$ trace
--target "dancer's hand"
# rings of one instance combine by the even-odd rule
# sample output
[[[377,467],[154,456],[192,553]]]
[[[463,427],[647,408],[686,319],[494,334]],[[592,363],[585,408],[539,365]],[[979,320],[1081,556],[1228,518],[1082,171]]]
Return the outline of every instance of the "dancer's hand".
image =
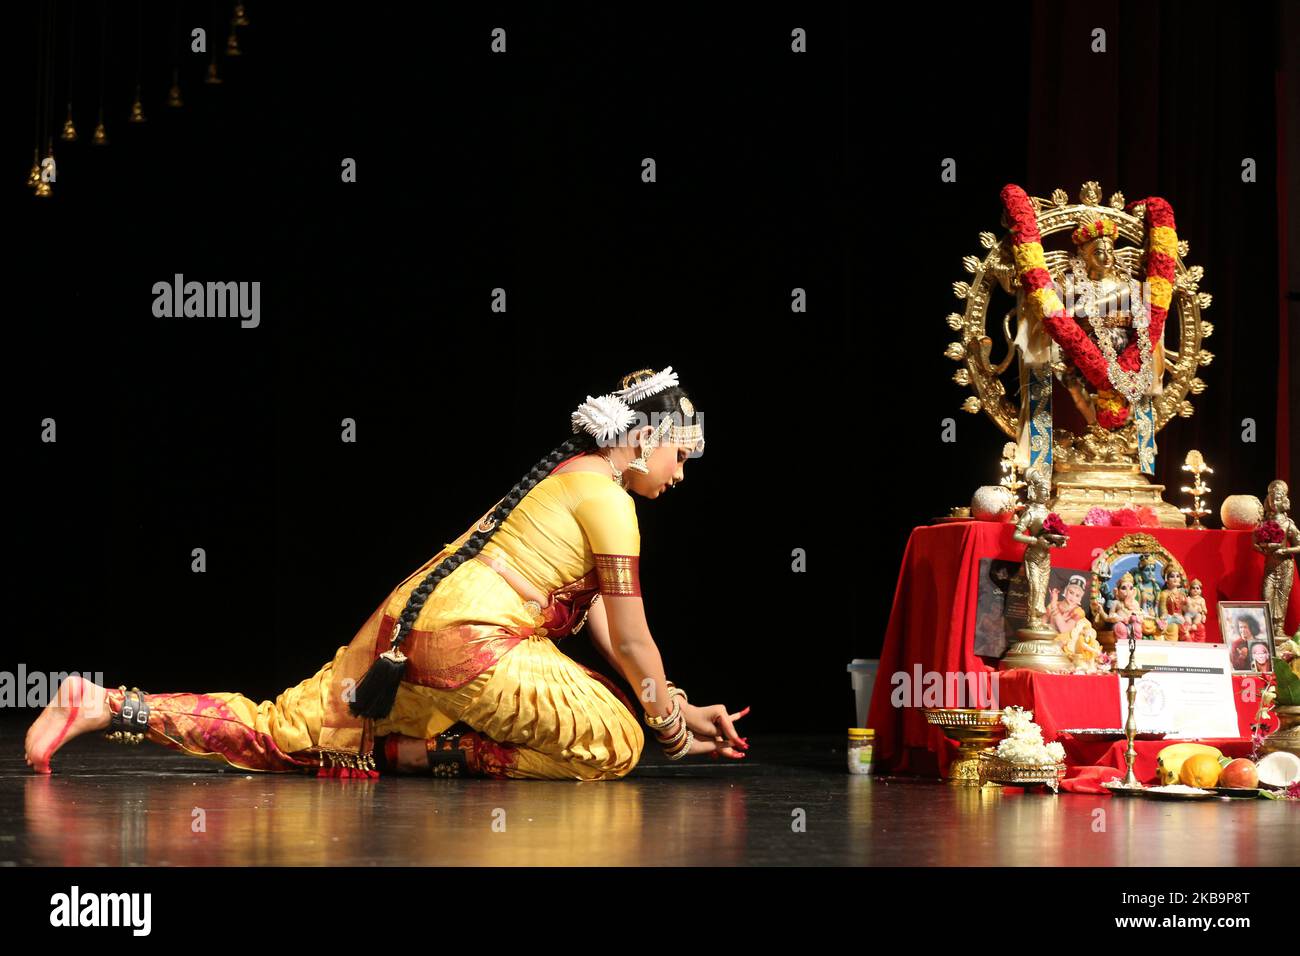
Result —
[[[749,713],[750,707],[731,715],[724,705],[695,706],[688,703],[681,703],[681,709],[688,728],[695,735],[697,744],[703,742],[710,745],[697,751],[694,744],[690,753],[708,753],[725,750],[730,751],[726,756],[737,756],[736,751],[747,749],[749,744],[736,732],[734,722]]]
[[[697,736],[693,738],[688,754],[690,756],[702,756],[707,755],[714,759],[723,756],[736,760],[744,759],[745,755],[742,750],[732,746],[720,735],[715,736]]]

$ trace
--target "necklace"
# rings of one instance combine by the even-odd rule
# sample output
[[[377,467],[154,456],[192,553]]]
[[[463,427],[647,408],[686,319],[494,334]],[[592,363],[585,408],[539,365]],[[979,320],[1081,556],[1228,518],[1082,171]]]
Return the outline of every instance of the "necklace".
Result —
[[[1082,260],[1078,257],[1071,257],[1072,277],[1072,290],[1081,300],[1098,344],[1106,361],[1111,385],[1133,406],[1149,389],[1153,382],[1153,371],[1151,363],[1151,346],[1148,333],[1149,315],[1141,297],[1130,294],[1129,301],[1133,327],[1138,333],[1139,369],[1129,373],[1119,365],[1115,347],[1098,305],[1098,283],[1087,275]]]
[[[625,483],[623,474],[615,467],[612,461],[612,453],[608,454],[601,454],[601,456],[607,463],[611,469],[612,479],[620,488],[625,488]]]

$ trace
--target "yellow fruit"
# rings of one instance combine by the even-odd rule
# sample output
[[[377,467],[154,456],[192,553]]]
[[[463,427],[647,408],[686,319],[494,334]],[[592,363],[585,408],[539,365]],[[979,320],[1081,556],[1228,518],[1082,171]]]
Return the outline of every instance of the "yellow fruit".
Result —
[[[1210,755],[1217,762],[1223,755],[1217,748],[1197,743],[1181,743],[1168,746],[1160,751],[1157,758],[1158,781],[1162,785],[1172,785],[1180,782],[1180,771],[1185,761],[1191,756],[1198,754]]]
[[[1206,788],[1216,787],[1223,768],[1215,756],[1208,754],[1194,754],[1186,759],[1182,765],[1179,776],[1180,782],[1188,786]]]

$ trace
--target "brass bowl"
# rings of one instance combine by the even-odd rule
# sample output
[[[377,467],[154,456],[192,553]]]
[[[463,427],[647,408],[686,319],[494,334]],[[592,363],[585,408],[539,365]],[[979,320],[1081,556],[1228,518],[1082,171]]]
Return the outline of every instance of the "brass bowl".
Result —
[[[952,786],[977,787],[982,785],[979,770],[979,752],[996,743],[1005,733],[1001,711],[966,708],[925,708],[924,712],[927,722],[942,729],[946,736],[958,742],[958,753],[948,770],[947,780]]]
[[[1260,749],[1265,754],[1281,750],[1300,757],[1300,705],[1279,705],[1273,709],[1279,720],[1279,728],[1264,739]]]

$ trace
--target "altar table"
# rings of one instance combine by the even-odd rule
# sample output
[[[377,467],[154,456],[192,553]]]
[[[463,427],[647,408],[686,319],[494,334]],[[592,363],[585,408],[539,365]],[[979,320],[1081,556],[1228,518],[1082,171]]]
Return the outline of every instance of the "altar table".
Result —
[[[998,661],[974,655],[980,559],[1021,560],[1024,546],[1012,540],[1013,524],[967,520],[915,528],[910,536],[900,571],[869,710],[868,726],[874,729],[876,773],[942,775],[956,750],[941,730],[926,723],[922,706],[891,704],[895,672],[914,674],[916,665],[924,672],[978,674],[996,669]],[[1220,641],[1217,608],[1219,600],[1260,600],[1264,558],[1252,548],[1250,531],[1070,526],[1068,544],[1052,550],[1053,566],[1089,570],[1096,554],[1130,533],[1148,533],[1177,559],[1190,577],[1200,578],[1208,608],[1207,641]],[[1066,676],[1011,670],[999,676],[999,703],[1033,708],[1046,740],[1057,739],[1063,728],[1124,726],[1114,675]],[[1204,741],[1226,752],[1249,748],[1249,725],[1257,705],[1241,701],[1242,677],[1234,677],[1240,738],[1226,750],[1221,741]],[[1104,759],[1114,741],[1061,738],[1072,766],[1087,758]],[[1300,588],[1292,589],[1285,625],[1289,634],[1300,624]],[[1151,759],[1168,741],[1146,741],[1138,743],[1140,765],[1147,750]],[[945,706],[976,706],[958,701],[945,701]]]

